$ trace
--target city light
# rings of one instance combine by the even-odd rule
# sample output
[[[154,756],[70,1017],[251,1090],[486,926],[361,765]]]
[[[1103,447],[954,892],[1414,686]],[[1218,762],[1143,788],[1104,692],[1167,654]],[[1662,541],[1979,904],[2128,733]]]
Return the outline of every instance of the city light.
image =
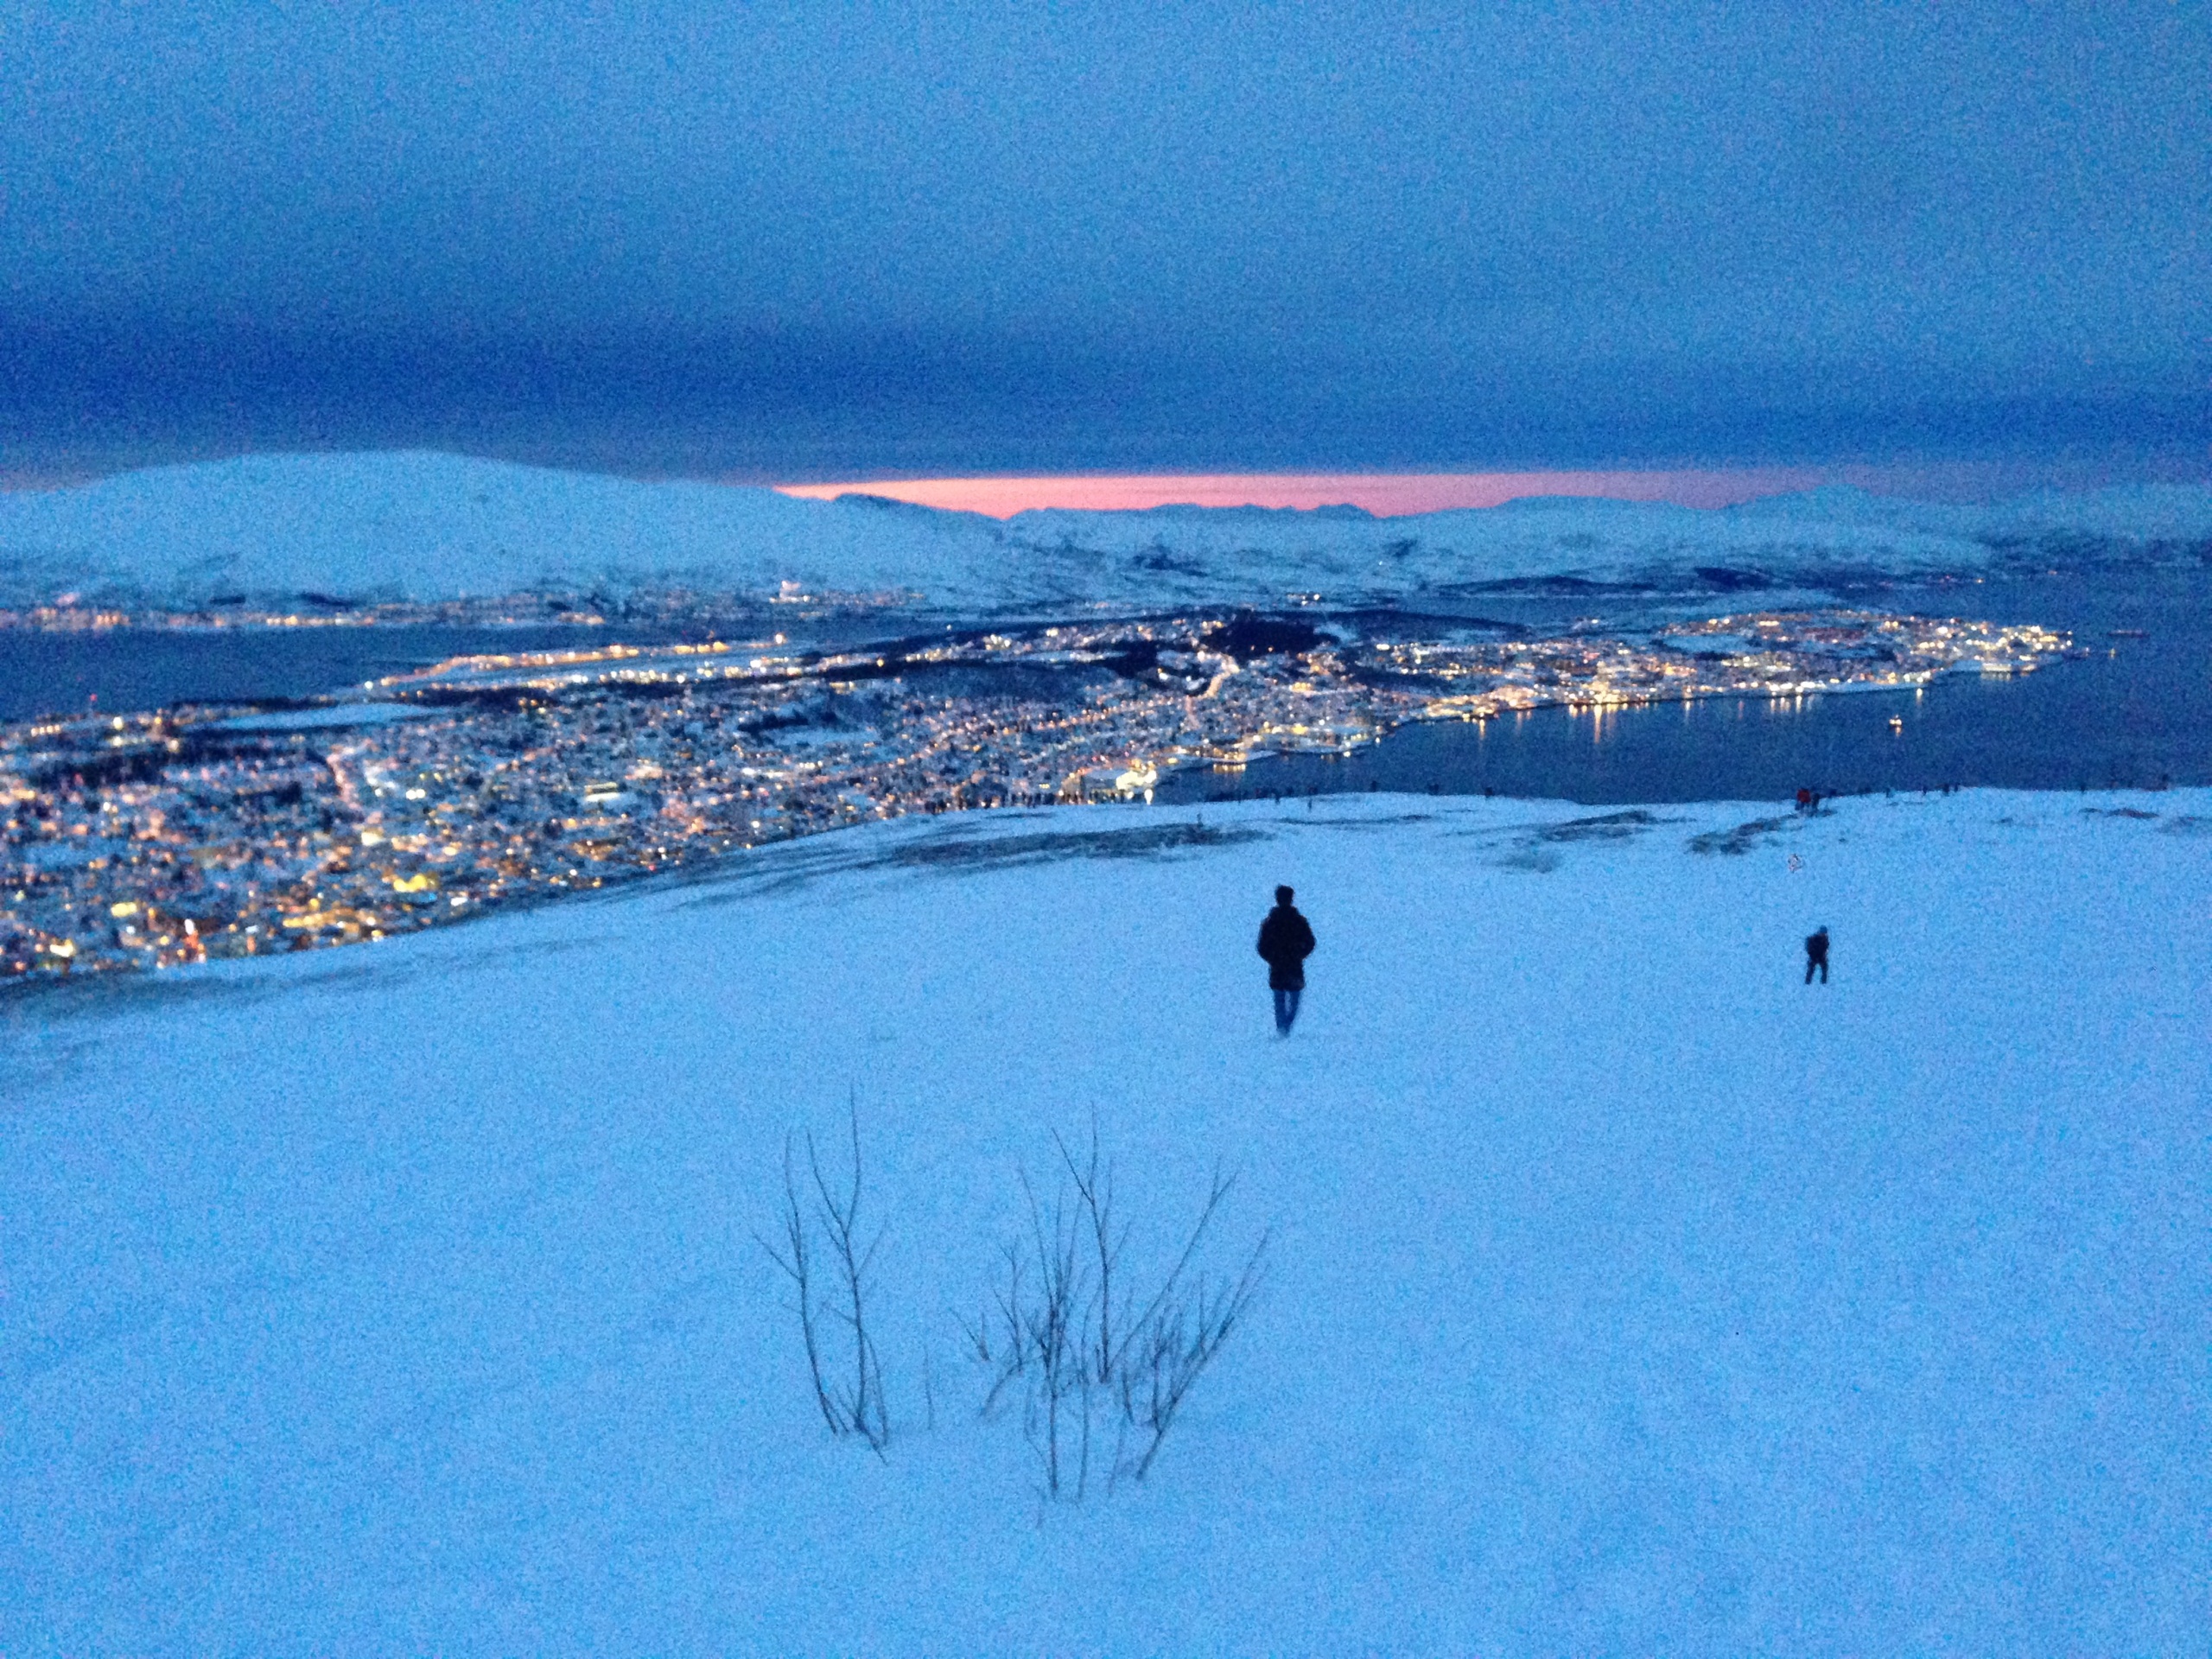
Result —
[[[241,721],[236,706],[180,707],[154,714],[40,720],[0,729],[0,962],[10,973],[173,966],[220,957],[375,940],[551,893],[590,888],[755,846],[906,814],[1146,799],[1178,768],[1238,771],[1265,753],[1346,754],[1413,721],[1478,721],[1553,706],[1591,712],[1595,732],[1624,707],[1726,696],[1785,701],[1841,689],[1921,688],[1939,673],[2027,673],[2069,649],[2065,637],[2040,628],[1835,610],[1715,618],[1637,637],[1414,638],[1279,624],[1215,615],[1045,626],[827,652],[693,645],[467,657],[363,686],[355,702],[329,700],[309,719]]]

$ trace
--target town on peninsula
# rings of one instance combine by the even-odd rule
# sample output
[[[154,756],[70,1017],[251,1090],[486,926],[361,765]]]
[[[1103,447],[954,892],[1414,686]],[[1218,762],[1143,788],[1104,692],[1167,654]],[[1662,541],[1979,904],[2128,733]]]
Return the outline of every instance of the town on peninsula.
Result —
[[[1164,773],[1197,766],[1233,775],[1262,754],[1348,753],[1415,720],[1483,720],[1549,707],[1600,709],[1717,696],[1780,697],[1923,686],[1944,673],[2028,673],[2069,654],[2070,639],[2048,628],[1846,609],[1735,614],[1630,632],[1441,627],[1435,618],[1368,614],[1351,620],[1227,611],[958,631],[836,650],[793,645],[763,609],[753,637],[462,657],[304,702],[177,706],[146,714],[63,713],[0,728],[0,976],[142,969],[388,938],[508,906],[609,885],[868,820],[962,809],[1147,799]],[[63,609],[0,620],[53,628],[173,626],[176,620]],[[274,614],[230,626],[287,626]]]

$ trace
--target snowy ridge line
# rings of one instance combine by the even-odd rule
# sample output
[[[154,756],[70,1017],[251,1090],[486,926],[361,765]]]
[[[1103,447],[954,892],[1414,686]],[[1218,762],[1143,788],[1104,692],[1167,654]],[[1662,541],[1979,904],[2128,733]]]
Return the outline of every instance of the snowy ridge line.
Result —
[[[914,813],[735,850],[570,893],[532,894],[485,909],[460,925],[392,935],[373,948],[230,956],[165,964],[156,972],[62,976],[44,972],[0,977],[0,1010],[49,1022],[174,1000],[276,992],[284,987],[489,963],[515,951],[589,952],[638,925],[654,926],[682,912],[802,899],[841,882],[951,881],[1075,863],[1180,863],[1307,836],[1419,834],[1477,846],[1492,869],[1549,875],[1575,852],[1629,843],[1669,844],[1694,862],[1788,849],[1803,840],[1832,838],[1866,813],[1939,810],[1948,822],[2013,828],[2053,820],[2128,833],[2152,831],[2190,842],[2212,838],[2212,788],[2032,791],[1978,787],[1832,794],[1813,815],[1771,800],[1698,801],[1614,807],[1535,798],[1353,792],[1155,805],[1130,801],[976,810],[938,817]]]
[[[1384,519],[1355,508],[1025,512],[1006,521],[857,496],[815,502],[763,489],[683,482],[649,483],[429,453],[259,456],[132,473],[70,489],[0,493],[0,607],[267,604],[315,594],[356,606],[576,594],[616,604],[645,599],[892,604],[983,615],[1092,606],[1275,605],[1314,594],[1333,607],[1471,597],[1519,587],[1725,592],[1787,584],[2045,569],[2056,563],[2212,561],[2212,486],[2148,484],[2080,493],[2042,492],[1992,505],[1957,505],[1885,499],[1838,486],[1714,510],[1596,499],[1547,499]]]

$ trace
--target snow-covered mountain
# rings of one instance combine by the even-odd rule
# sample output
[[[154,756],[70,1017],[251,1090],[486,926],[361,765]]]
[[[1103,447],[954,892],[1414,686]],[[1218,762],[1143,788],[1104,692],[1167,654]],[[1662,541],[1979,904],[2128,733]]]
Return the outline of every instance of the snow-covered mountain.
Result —
[[[0,604],[43,602],[73,592],[88,600],[197,605],[229,594],[270,601],[310,591],[366,601],[685,588],[717,594],[770,594],[787,582],[810,591],[913,593],[931,609],[980,613],[1098,605],[1280,603],[1287,594],[1320,593],[1330,604],[1391,603],[1547,579],[1691,588],[1920,574],[2105,557],[2203,557],[2212,551],[2212,487],[2145,485],[2075,494],[2045,493],[1990,506],[1912,503],[1836,487],[1719,510],[1564,498],[1383,519],[1351,507],[1313,511],[1170,507],[1127,512],[1043,511],[999,520],[861,497],[817,503],[759,488],[632,480],[429,453],[259,456],[128,474],[79,487],[0,494]]]
[[[6,1653],[2201,1653],[2212,1575],[2212,1161],[2204,1020],[2212,916],[2202,903],[2212,792],[1854,799],[1815,819],[1719,804],[1596,815],[1560,804],[1357,796],[1294,804],[921,817],[750,854],[721,871],[391,942],[0,999],[0,1647]],[[988,1381],[962,1329],[1007,1283],[1000,1245],[1025,1236],[1024,1168],[1051,1205],[1055,1129],[1082,1140],[1095,1122],[1131,1234],[1125,1286],[1170,1261],[1217,1160],[1241,1174],[1215,1235],[1231,1263],[1272,1224],[1268,1282],[1141,1482],[1100,1491],[1115,1437],[1100,1434],[1086,1503],[1045,1503],[1019,1405],[978,1418]],[[776,1237],[785,1135],[813,1128],[838,1179],[849,1092],[867,1151],[862,1225],[887,1224],[871,1300],[893,1436],[883,1459],[829,1433],[811,1394],[791,1289],[753,1237]],[[1278,1042],[1252,938],[1275,881],[1293,881],[1321,940],[1296,1033]],[[1834,936],[1833,983],[1803,984],[1799,940],[1818,922]]]

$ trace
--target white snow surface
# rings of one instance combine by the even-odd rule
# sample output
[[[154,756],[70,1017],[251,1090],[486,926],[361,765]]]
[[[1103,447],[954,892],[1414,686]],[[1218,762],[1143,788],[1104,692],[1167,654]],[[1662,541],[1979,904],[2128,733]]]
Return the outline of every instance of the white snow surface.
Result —
[[[1860,799],[1692,849],[1774,809],[1711,804],[1622,816],[1541,803],[1348,797],[1287,807],[1091,808],[902,822],[753,854],[724,871],[383,944],[12,997],[0,1012],[0,1650],[34,1652],[2183,1652],[2212,1624],[2212,1152],[2206,1078],[2212,791]],[[1151,1260],[1194,1212],[1216,1161],[1242,1173],[1222,1224],[1225,1246],[1274,1228],[1271,1276],[1143,1484],[1046,1506],[1016,1421],[982,1421],[954,1318],[980,1306],[1032,1175],[1094,1120]],[[772,1231],[786,1132],[839,1136],[850,1096],[865,1140],[867,1205],[888,1225],[875,1295],[895,1432],[886,1459],[828,1436],[811,1402],[787,1293],[750,1232]],[[1276,881],[1292,881],[1320,940],[1296,1033],[1275,1041],[1252,938]],[[1834,982],[1802,984],[1800,938],[1819,922],[1834,931]]]
[[[1390,603],[1500,582],[1566,577],[1596,582],[1677,583],[1702,565],[1753,569],[1785,581],[1848,574],[1972,571],[2055,549],[2133,557],[2212,544],[2212,486],[2137,486],[1971,507],[1908,502],[1834,487],[1715,511],[1595,499],[1537,499],[1491,508],[1379,518],[1360,511],[1163,508],[1132,512],[1033,511],[1005,521],[854,496],[823,503],[763,489],[686,482],[642,482],[427,452],[255,456],[126,474],[78,487],[0,493],[0,603],[47,602],[67,592],[98,600],[193,606],[230,594],[263,601],[312,592],[363,601],[430,600],[553,591],[615,594],[673,588],[761,595],[790,581],[810,591],[918,593],[931,608],[977,613],[1096,605],[1148,609],[1185,604],[1280,604],[1287,594],[1318,592],[1331,604]]]

